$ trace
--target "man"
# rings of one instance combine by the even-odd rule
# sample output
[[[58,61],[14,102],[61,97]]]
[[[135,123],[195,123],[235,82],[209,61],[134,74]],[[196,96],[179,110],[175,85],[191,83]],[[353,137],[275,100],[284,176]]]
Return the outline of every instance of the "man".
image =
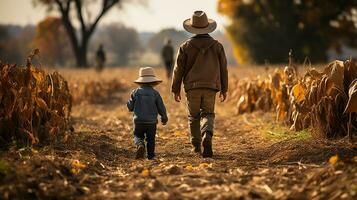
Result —
[[[97,68],[97,72],[98,70],[99,72],[103,70],[104,66],[104,64],[106,60],[105,52],[104,51],[103,46],[104,45],[100,44],[98,49],[96,53]]]
[[[191,134],[191,142],[193,146],[193,152],[201,155],[201,145],[204,147],[202,157],[213,157],[212,142],[215,115],[214,112],[216,92],[220,92],[221,102],[225,101],[227,95],[228,85],[228,79],[227,62],[223,46],[218,41],[214,39],[208,34],[214,31],[217,25],[215,21],[207,18],[205,12],[201,11],[195,11],[192,18],[188,19],[183,22],[183,26],[185,30],[195,35],[180,46],[173,74],[172,87],[175,101],[181,102],[181,93],[180,95],[181,83],[183,82],[186,94],[189,114],[189,123]],[[199,125],[202,119],[202,126]]]
[[[167,38],[166,43],[163,48],[161,54],[163,61],[164,62],[167,73],[168,80],[170,77],[171,79],[173,65],[174,55],[174,50],[170,39],[168,39]]]

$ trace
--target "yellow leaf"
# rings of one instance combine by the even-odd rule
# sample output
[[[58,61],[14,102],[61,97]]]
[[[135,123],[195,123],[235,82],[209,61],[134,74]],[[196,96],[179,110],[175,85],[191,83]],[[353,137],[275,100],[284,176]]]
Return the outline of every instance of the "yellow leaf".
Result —
[[[329,163],[333,165],[337,163],[339,159],[338,155],[333,155],[335,156],[331,156],[329,160]]]
[[[38,152],[38,150],[31,148],[31,152],[34,154],[37,154]]]
[[[301,83],[299,83],[295,85],[292,89],[293,96],[295,97],[296,101],[300,103],[301,102],[304,100],[305,100],[305,92],[304,88]]]
[[[140,172],[140,176],[145,177],[146,177],[150,176],[150,172],[149,169],[145,169],[147,168],[143,169],[141,173]]]
[[[192,165],[188,165],[184,168],[188,171],[193,171],[194,169]]]
[[[35,69],[32,67],[31,66],[31,70],[32,74],[31,72],[32,76],[37,80],[35,81],[42,82],[44,79],[43,74],[39,71]]]
[[[71,170],[72,174],[78,174],[80,170],[78,169],[76,169],[72,168]]]
[[[47,105],[46,102],[41,98],[39,97],[35,99],[38,106],[42,109],[47,109]]]
[[[206,168],[211,167],[211,164],[205,163],[201,163],[199,166],[199,168]]]
[[[72,160],[71,164],[72,168],[77,169],[82,169],[86,167],[86,165],[81,163],[79,160]]]
[[[174,134],[174,136],[179,137],[183,137],[187,135],[183,132],[181,131],[180,131],[175,131]]]

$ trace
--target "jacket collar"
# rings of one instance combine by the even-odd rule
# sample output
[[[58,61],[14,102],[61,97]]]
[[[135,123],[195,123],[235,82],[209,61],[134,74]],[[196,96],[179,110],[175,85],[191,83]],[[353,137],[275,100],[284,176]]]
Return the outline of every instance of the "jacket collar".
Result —
[[[192,37],[190,38],[210,38],[212,37],[208,34],[198,34],[196,35],[195,35]]]

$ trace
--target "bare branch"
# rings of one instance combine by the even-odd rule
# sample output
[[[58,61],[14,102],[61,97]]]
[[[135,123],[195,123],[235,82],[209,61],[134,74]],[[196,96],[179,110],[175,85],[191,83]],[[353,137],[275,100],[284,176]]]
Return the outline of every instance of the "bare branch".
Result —
[[[81,26],[82,34],[84,34],[85,33],[87,28],[86,29],[86,25],[83,18],[82,9],[82,1],[80,0],[75,0],[76,9],[77,13],[77,16],[80,22]]]
[[[70,9],[72,0],[67,0],[65,4],[61,1],[59,0],[55,0],[56,4],[57,4],[59,9],[62,14],[62,18],[61,18],[63,23],[66,28],[68,34],[74,49],[78,49],[78,39],[76,35],[76,31],[70,19],[69,14]]]
[[[87,33],[88,35],[92,34],[95,29],[97,25],[100,20],[109,9],[117,3],[120,1],[118,0],[103,0],[103,6],[101,11],[94,22],[93,23],[90,27]]]

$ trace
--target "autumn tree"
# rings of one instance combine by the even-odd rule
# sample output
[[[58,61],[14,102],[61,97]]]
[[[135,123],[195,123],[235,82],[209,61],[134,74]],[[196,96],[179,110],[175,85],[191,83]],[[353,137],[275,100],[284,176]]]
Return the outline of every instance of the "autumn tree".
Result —
[[[235,46],[235,55],[240,63],[252,62],[263,63],[267,61],[274,63],[286,62],[288,51],[292,49],[296,58],[302,61],[306,56],[312,61],[319,62],[323,62],[327,60],[327,51],[332,48],[338,50],[344,45],[357,48],[357,1],[345,0],[334,1],[316,0],[219,0],[218,7],[219,12],[227,16],[231,19],[231,24],[227,26],[227,30]]]
[[[38,24],[36,28],[36,33],[34,42],[36,47],[37,48],[41,49],[42,60],[48,64],[54,65],[57,64],[61,66],[65,65],[72,55],[72,49],[68,46],[69,42],[69,39],[67,35],[61,19],[57,17],[53,17],[49,16]]]
[[[35,34],[35,27],[31,25],[26,26],[6,25],[0,25],[0,59],[2,62],[13,63],[23,63],[24,60],[28,55],[34,47],[33,42]]]
[[[87,67],[88,65],[87,55],[89,42],[94,32],[103,16],[112,8],[116,5],[121,5],[125,0],[63,0],[34,0],[35,3],[39,3],[47,6],[50,10],[54,9],[58,11],[61,16],[62,22],[66,30],[72,46],[72,48],[76,58],[77,66],[82,67]],[[93,4],[98,2],[100,5],[100,10],[98,14],[91,20],[92,13],[88,8],[89,4]],[[78,27],[74,25],[79,23]],[[74,12],[75,16],[72,15]]]

